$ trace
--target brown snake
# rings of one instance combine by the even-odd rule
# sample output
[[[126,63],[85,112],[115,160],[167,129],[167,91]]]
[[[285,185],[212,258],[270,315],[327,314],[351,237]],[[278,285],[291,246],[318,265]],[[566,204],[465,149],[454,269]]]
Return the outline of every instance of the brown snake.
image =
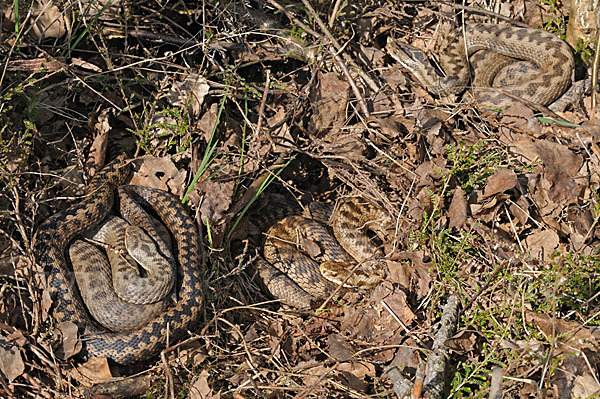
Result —
[[[163,191],[142,186],[127,186],[136,201],[153,210],[169,230],[176,244],[176,254],[180,269],[178,279],[178,302],[161,313],[144,326],[127,332],[112,332],[98,326],[87,312],[74,282],[73,274],[64,256],[70,243],[77,237],[99,223],[110,213],[114,200],[114,192],[125,180],[130,172],[130,167],[125,161],[127,156],[123,154],[110,163],[92,179],[84,199],[47,219],[39,228],[34,239],[34,253],[36,261],[49,272],[49,290],[55,306],[53,315],[58,322],[72,322],[77,325],[88,353],[97,356],[109,358],[118,363],[127,364],[149,358],[165,347],[166,343],[178,340],[198,321],[203,300],[201,277],[202,266],[199,261],[199,240],[195,224],[175,196]]]
[[[276,223],[267,231],[263,251],[264,258],[259,258],[257,265],[258,273],[272,295],[289,305],[299,308],[308,308],[315,300],[324,299],[342,283],[345,287],[371,288],[385,279],[385,269],[382,250],[367,236],[366,230],[373,230],[383,239],[386,235],[385,227],[389,227],[391,219],[385,210],[359,198],[348,198],[338,202],[336,209],[321,203],[313,203],[300,215],[286,217]]]
[[[160,251],[154,241],[141,227],[116,216],[109,216],[106,220],[85,235],[90,236],[90,241],[76,240],[71,244],[68,250],[78,289],[89,312],[98,323],[112,331],[119,332],[141,327],[162,312],[170,302],[168,295],[172,290],[175,279],[175,270]],[[134,200],[124,196],[120,189],[120,202]],[[144,228],[155,229],[153,225]],[[99,249],[103,247],[107,255]]]
[[[548,105],[562,95],[570,84],[574,63],[573,56],[568,45],[555,35],[542,30],[484,23],[466,24],[463,31],[459,30],[454,34],[445,52],[440,53],[440,64],[446,73],[446,77],[442,77],[436,73],[423,51],[405,44],[388,40],[386,48],[391,56],[411,72],[428,90],[437,95],[447,95],[460,92],[469,86],[479,103],[503,109],[508,108],[515,101],[500,93],[500,90],[540,105]],[[474,70],[474,80],[470,82],[470,65]]]

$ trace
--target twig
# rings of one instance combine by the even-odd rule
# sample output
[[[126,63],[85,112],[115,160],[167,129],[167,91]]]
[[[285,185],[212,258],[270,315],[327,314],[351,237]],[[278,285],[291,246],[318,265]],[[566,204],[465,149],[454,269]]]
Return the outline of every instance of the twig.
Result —
[[[170,352],[176,350],[182,346],[200,339],[200,336],[192,337],[173,346],[165,348],[160,354],[160,357],[163,365],[163,369],[167,377],[167,381],[169,388],[169,392],[170,396],[169,397],[173,399],[175,398],[174,391],[173,378],[167,363],[166,355]]]
[[[389,366],[385,371],[385,372],[392,383],[394,391],[398,399],[406,398],[410,393],[412,384],[407,378],[403,376],[397,366]]]
[[[489,399],[502,399],[502,389],[503,369],[500,367],[496,367],[493,369],[490,386]]]
[[[496,277],[504,268],[507,262],[506,263],[498,264],[492,273],[487,277],[486,281],[480,288],[477,292],[469,301],[465,306],[464,309],[469,309],[476,299],[488,288],[490,284]]]
[[[520,22],[495,12],[483,9],[470,6],[466,6],[461,4],[447,2],[445,1],[439,1],[440,4],[448,5],[455,9],[459,9],[470,12],[483,15],[502,20],[511,24],[519,27],[530,28],[527,24]]]
[[[434,342],[432,347],[433,351],[429,357],[427,364],[427,376],[424,383],[425,389],[429,399],[442,398],[445,379],[445,372],[448,354],[448,350],[444,342],[451,337],[454,333],[458,316],[458,298],[453,295],[448,298],[448,301],[444,307],[439,330],[435,337]]]
[[[258,118],[254,134],[255,136],[255,140],[259,140],[260,130],[261,130],[262,122],[264,119],[264,112],[266,104],[266,100],[268,95],[270,83],[270,71],[271,70],[267,69],[266,74],[266,78],[265,87],[263,92],[258,114]],[[276,148],[275,144],[272,138],[268,130],[265,133],[267,138],[271,144],[273,152]]]
[[[420,361],[417,368],[415,375],[415,379],[412,392],[411,399],[418,399],[422,397],[423,391],[424,380],[426,371],[426,367],[424,362]]]
[[[356,63],[353,58],[346,53],[342,51],[343,47],[331,33],[325,24],[320,17],[316,12],[308,0],[302,0],[302,2],[315,19],[320,28],[323,32],[332,45],[333,45],[337,52],[341,52],[343,56],[345,61],[351,66],[368,85],[373,91],[378,92],[380,89],[376,83],[372,80],[370,76],[363,71]]]
[[[327,42],[326,38],[303,23],[293,16],[282,6],[275,0],[266,0],[276,8],[295,24],[306,32],[325,43]],[[375,92],[379,91],[378,85],[372,80],[370,76],[363,71],[354,61],[350,56],[345,53],[343,53],[344,60],[351,66],[368,85]],[[338,51],[342,48],[332,35],[329,40]],[[308,8],[316,15],[313,8],[309,4]],[[319,18],[315,18],[318,21],[322,22]]]
[[[600,64],[600,29],[597,29],[596,36],[595,51],[592,67],[591,83],[592,91],[591,101],[592,115],[592,120],[595,120],[597,101],[597,96],[596,89],[598,82],[598,71]]]
[[[336,3],[335,3],[330,16],[328,26],[329,24],[329,28],[333,27],[337,14],[339,13],[341,9],[340,7],[344,0],[336,0]]]

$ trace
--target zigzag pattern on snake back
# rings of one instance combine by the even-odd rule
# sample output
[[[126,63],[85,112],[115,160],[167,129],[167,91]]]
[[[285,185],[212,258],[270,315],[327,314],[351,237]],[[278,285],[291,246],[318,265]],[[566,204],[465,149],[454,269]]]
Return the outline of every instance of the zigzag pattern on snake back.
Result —
[[[132,186],[135,200],[152,209],[165,224],[174,238],[180,271],[179,301],[142,328],[127,332],[113,332],[97,327],[87,312],[75,284],[65,256],[66,249],[73,239],[100,222],[108,215],[113,205],[115,189],[123,183],[130,172],[130,166],[125,163],[126,155],[122,154],[97,174],[91,181],[85,198],[67,209],[52,216],[40,226],[34,239],[34,255],[37,262],[49,272],[49,290],[55,306],[54,316],[58,322],[73,322],[78,326],[84,344],[89,354],[108,358],[118,363],[125,364],[147,359],[165,347],[168,338],[172,342],[178,340],[198,321],[203,300],[201,273],[203,266],[199,264],[199,240],[195,224],[181,205],[177,198],[166,192],[146,187]]]
[[[386,274],[382,250],[367,236],[367,230],[375,231],[381,239],[387,238],[386,229],[391,223],[390,215],[383,209],[360,198],[349,198],[338,201],[335,208],[329,204],[314,202],[309,205],[301,215],[288,216],[277,222],[267,231],[263,249],[264,258],[258,259],[256,268],[262,280],[272,295],[288,305],[300,308],[308,308],[315,300],[324,299],[340,285],[346,287],[371,288],[384,280]]]
[[[450,39],[447,49],[439,55],[440,64],[446,73],[446,77],[441,77],[430,64],[428,59],[423,51],[402,43],[389,40],[386,48],[391,56],[406,68],[431,92],[438,95],[447,95],[459,92],[470,86],[476,99],[482,104],[504,109],[508,108],[515,100],[501,94],[498,89],[537,104],[548,105],[561,96],[569,85],[574,67],[573,55],[568,45],[555,35],[542,30],[484,23],[466,24],[463,30],[459,30]],[[470,78],[470,65],[468,56],[480,50],[481,55],[471,61],[475,76],[471,85]]]

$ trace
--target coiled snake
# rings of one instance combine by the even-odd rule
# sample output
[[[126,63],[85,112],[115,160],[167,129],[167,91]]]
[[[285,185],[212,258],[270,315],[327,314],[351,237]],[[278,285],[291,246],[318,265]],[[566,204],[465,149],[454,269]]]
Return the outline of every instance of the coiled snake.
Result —
[[[122,185],[130,172],[130,167],[126,162],[126,155],[122,154],[110,163],[91,180],[85,199],[47,219],[39,228],[34,239],[34,255],[37,262],[49,272],[49,290],[55,306],[54,317],[59,322],[74,322],[78,327],[83,341],[89,354],[108,358],[118,363],[127,364],[149,358],[165,347],[167,340],[174,342],[183,336],[198,320],[203,299],[201,276],[202,266],[199,261],[199,240],[195,224],[175,197],[164,191],[140,186],[129,186],[136,200],[154,211],[169,230],[176,244],[176,254],[180,269],[178,275],[178,302],[161,313],[144,326],[130,331],[122,332],[109,331],[96,325],[86,310],[72,277],[72,273],[64,256],[67,248],[75,238],[99,223],[109,214],[113,205],[115,189]]]
[[[485,23],[465,24],[464,31],[460,30],[450,37],[448,46],[439,56],[440,65],[447,75],[442,78],[432,67],[423,51],[402,43],[389,40],[386,48],[391,56],[411,72],[428,90],[437,95],[447,95],[459,92],[470,86],[479,103],[503,109],[508,108],[514,101],[497,90],[503,91],[541,105],[548,105],[561,96],[569,85],[574,67],[573,55],[568,45],[555,35],[542,30]],[[474,78],[471,83],[470,65],[474,71]]]
[[[263,250],[264,257],[257,260],[257,271],[271,294],[286,304],[299,308],[308,308],[314,301],[325,298],[336,290],[339,285],[346,287],[371,288],[384,280],[386,273],[382,250],[366,235],[369,230],[374,232],[382,239],[389,238],[388,229],[391,225],[390,215],[383,209],[362,199],[353,197],[340,200],[335,207],[328,204],[313,202],[299,215],[286,216],[267,230]]]

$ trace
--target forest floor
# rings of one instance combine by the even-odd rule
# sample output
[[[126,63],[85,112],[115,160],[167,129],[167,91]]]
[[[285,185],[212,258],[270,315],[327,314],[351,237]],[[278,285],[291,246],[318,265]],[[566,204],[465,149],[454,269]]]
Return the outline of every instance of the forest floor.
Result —
[[[424,391],[440,389],[445,397],[486,397],[501,390],[505,397],[536,398],[590,397],[600,394],[599,316],[599,149],[595,140],[599,133],[589,95],[558,115],[517,102],[503,113],[477,106],[468,92],[448,99],[431,95],[384,50],[387,40],[398,40],[435,53],[443,39],[463,22],[502,22],[498,16],[565,35],[568,5],[550,1],[512,1],[483,13],[476,3],[352,1],[262,2],[112,2],[102,8],[86,1],[33,7],[18,2],[2,4],[0,99],[0,354],[0,397],[33,397],[266,398],[395,398],[402,381],[425,385]],[[81,200],[91,175],[113,156],[115,147],[124,148],[135,162],[132,183],[164,189],[183,199],[201,234],[205,297],[201,319],[181,342],[172,343],[161,355],[133,365],[119,366],[101,358],[84,359],[80,352],[85,346],[76,331],[55,323],[45,270],[33,259],[35,229],[51,215]],[[311,201],[331,202],[354,195],[385,207],[396,221],[396,235],[386,244],[388,278],[371,291],[348,290],[311,311],[300,311],[281,304],[264,290],[253,268],[261,250],[254,245],[248,215],[272,198],[282,197],[305,204]],[[455,320],[441,343],[447,352],[441,380],[430,382],[432,352],[445,306],[457,300]],[[583,45],[575,51],[576,80],[585,76],[592,52]]]

